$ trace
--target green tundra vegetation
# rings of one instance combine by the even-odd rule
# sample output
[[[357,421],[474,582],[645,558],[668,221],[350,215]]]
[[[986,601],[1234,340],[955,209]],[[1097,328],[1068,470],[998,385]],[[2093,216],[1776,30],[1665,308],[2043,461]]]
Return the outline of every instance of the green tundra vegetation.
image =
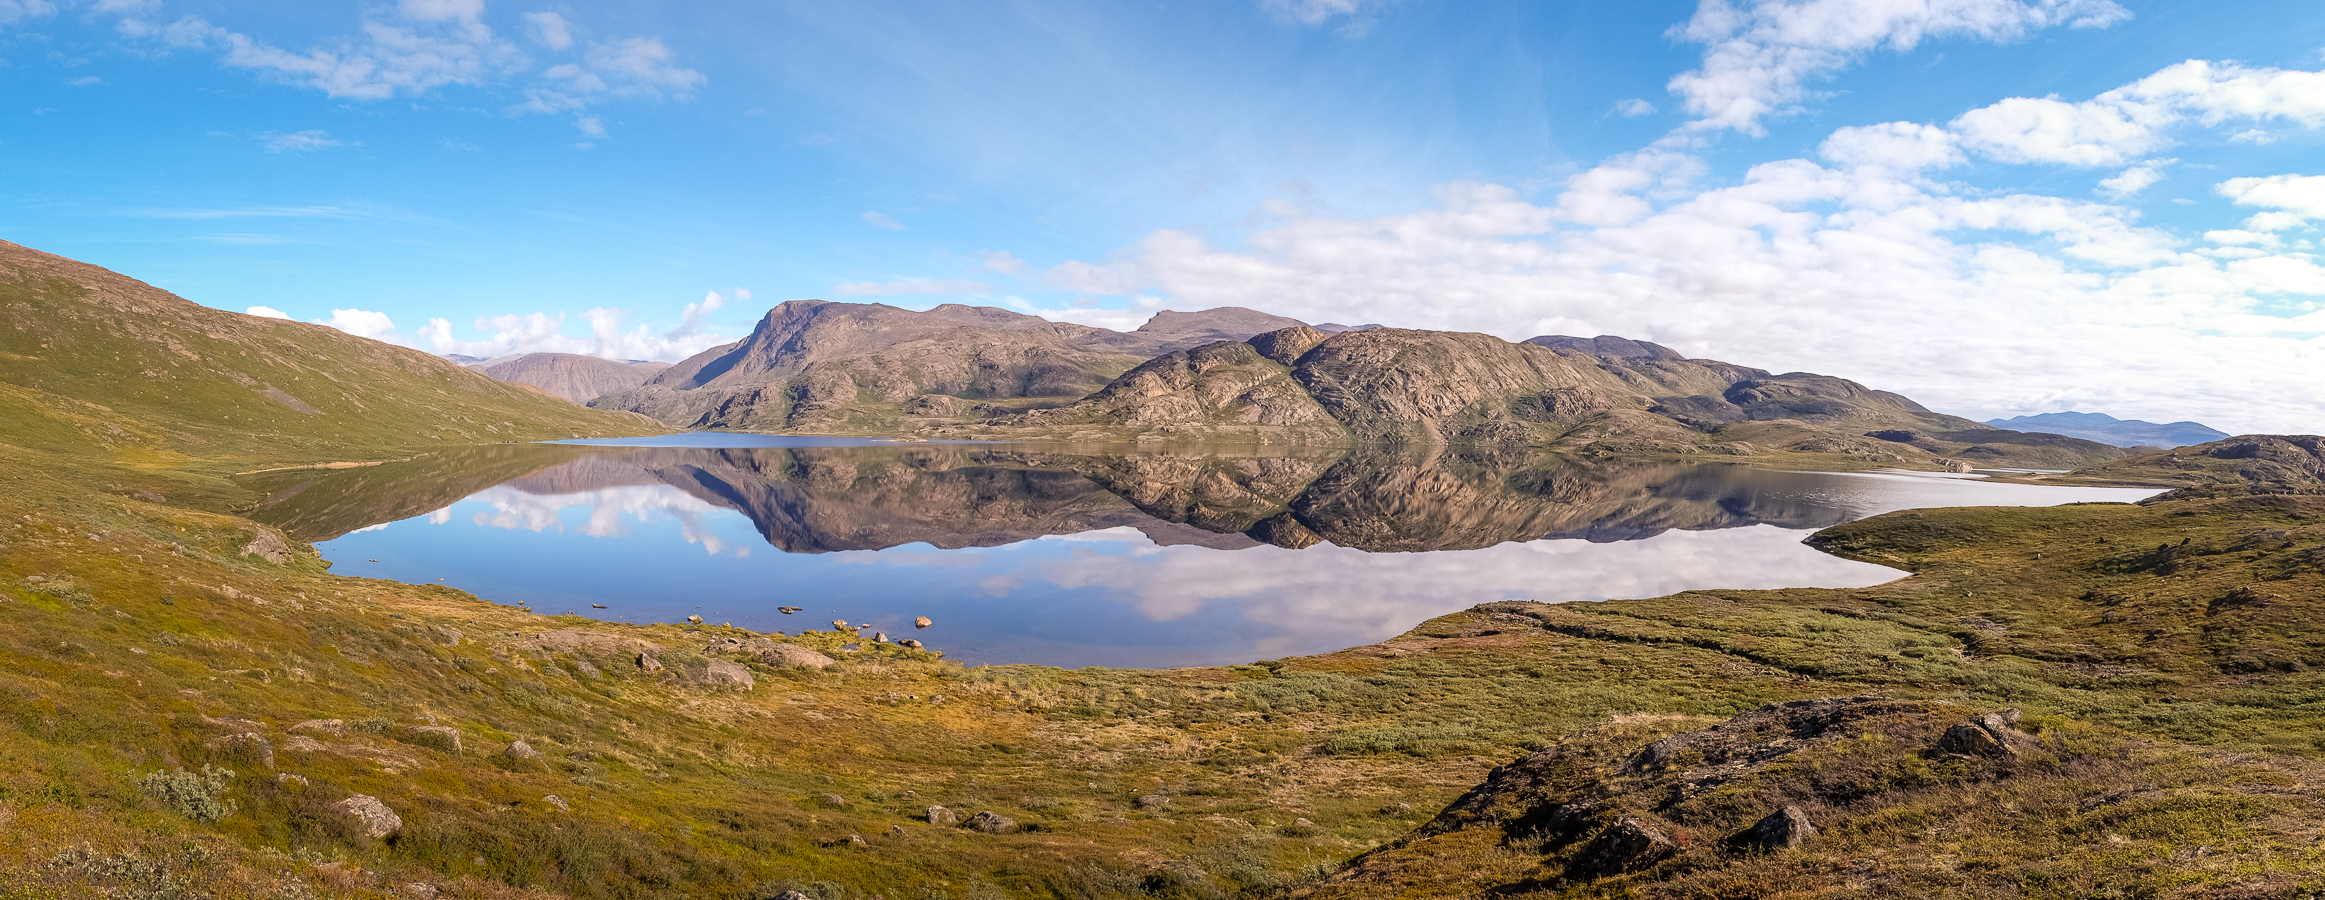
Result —
[[[545,897],[866,898],[1347,896],[1735,896],[2302,897],[2325,891],[2319,756],[2325,755],[2325,501],[2317,439],[2240,438],[2116,465],[2104,478],[2190,486],[2149,504],[1902,512],[1820,532],[1819,547],[1914,574],[1863,590],[1706,591],[1604,603],[1497,603],[1433,620],[1383,644],[1240,666],[1167,670],[965,667],[929,652],[825,630],[785,638],[714,624],[619,625],[496,605],[450,588],[334,576],[312,550],[236,513],[260,498],[228,475],[283,466],[409,458],[448,444],[655,430],[643,422],[497,386],[424,357],[289,323],[237,322],[210,346],[177,332],[112,344],[119,328],[60,305],[74,287],[0,276],[0,484],[0,898]],[[1788,806],[1818,830],[1792,847],[1737,839]],[[314,361],[267,370],[243,351],[277,339]],[[1955,731],[2010,708],[1981,750]],[[135,399],[137,384],[185,379],[168,401]],[[334,362],[362,352],[390,387]],[[236,372],[319,411],[310,415],[230,376]],[[1762,710],[1770,703],[1861,697],[1847,704]],[[176,339],[192,356],[133,358]]]

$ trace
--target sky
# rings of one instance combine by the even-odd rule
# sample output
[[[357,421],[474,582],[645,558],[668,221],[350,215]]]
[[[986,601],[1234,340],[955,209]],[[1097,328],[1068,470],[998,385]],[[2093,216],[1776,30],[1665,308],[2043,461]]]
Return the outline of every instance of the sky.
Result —
[[[2069,409],[2251,432],[2325,432],[2325,19],[2311,2],[2082,0],[1709,0],[1613,3],[1416,0],[1217,0],[1213,2],[690,2],[0,0],[0,238],[111,268],[213,307],[313,321],[434,352],[494,356],[537,349],[673,361],[742,336],[772,304],[791,299],[992,305],[1100,327],[1133,328],[1156,310],[1244,306],[1313,321],[1475,331],[1504,336],[1620,334],[1747,366],[1840,375],[1975,419]]]

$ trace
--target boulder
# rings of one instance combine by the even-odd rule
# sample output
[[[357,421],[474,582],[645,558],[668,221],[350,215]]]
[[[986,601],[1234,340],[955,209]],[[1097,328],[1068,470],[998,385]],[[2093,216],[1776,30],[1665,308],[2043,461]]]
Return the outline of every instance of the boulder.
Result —
[[[762,649],[756,654],[759,661],[768,665],[780,667],[795,666],[814,668],[823,668],[834,664],[835,660],[817,651],[797,645],[777,643]]]
[[[664,670],[664,666],[660,663],[653,649],[640,650],[636,660],[637,666],[642,670],[648,672],[658,672]]]
[[[377,797],[357,794],[332,804],[330,808],[352,820],[360,833],[375,839],[384,839],[398,833],[404,824],[396,813]]]
[[[521,740],[516,740],[509,743],[506,748],[502,751],[502,755],[513,759],[528,761],[536,761],[542,759],[542,754]]]
[[[409,742],[429,746],[453,755],[459,755],[463,748],[462,739],[458,730],[450,726],[432,725],[411,726],[407,729]]]
[[[704,621],[700,615],[690,615],[686,617],[686,621],[691,624],[702,624]]]
[[[1135,802],[1138,808],[1144,810],[1150,810],[1162,808],[1171,801],[1167,796],[1156,794],[1138,796]]]
[[[1017,824],[1012,820],[991,811],[983,811],[965,821],[965,826],[983,832],[995,834],[1009,833],[1016,830]]]
[[[1678,851],[1677,844],[1667,834],[1645,819],[1634,816],[1621,816],[1590,840],[1569,866],[1567,871],[1571,877],[1596,878],[1639,871],[1662,861]]]
[[[751,690],[755,685],[755,678],[747,668],[737,663],[721,659],[711,659],[698,671],[691,669],[686,673],[688,681],[701,686],[726,689]]]
[[[1969,722],[1949,727],[1936,742],[1936,750],[1941,753],[1990,758],[2011,757],[2034,745],[2036,739],[2014,728],[2019,716],[2016,709],[1976,716]]]
[[[899,642],[899,645],[911,649],[923,649],[923,643],[915,639],[905,639]]]
[[[933,622],[928,616],[917,616],[914,621],[915,629],[924,629],[932,626]]]
[[[949,825],[958,823],[957,815],[949,809],[940,805],[928,807],[926,814],[926,821],[932,825]]]
[[[842,796],[832,793],[823,793],[818,795],[819,800],[827,806],[837,808],[845,806],[846,801]]]
[[[1760,820],[1751,827],[1734,838],[1734,843],[1765,851],[1773,851],[1798,847],[1817,834],[1818,830],[1798,806],[1786,805]]]
[[[793,614],[803,610],[803,607],[791,606],[780,606],[777,610],[781,613],[787,615]]]

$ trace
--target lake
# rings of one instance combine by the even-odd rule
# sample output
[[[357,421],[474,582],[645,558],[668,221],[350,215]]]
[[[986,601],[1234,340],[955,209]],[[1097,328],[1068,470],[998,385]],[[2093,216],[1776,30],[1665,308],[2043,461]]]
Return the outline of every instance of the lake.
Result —
[[[910,444],[738,435],[682,435],[659,439],[456,448],[411,461],[343,470],[268,473],[243,480],[267,496],[249,515],[319,546],[338,574],[455,586],[492,601],[630,622],[706,621],[795,634],[843,618],[970,662],[1132,667],[1226,664],[1335,650],[1390,638],[1429,618],[1495,600],[1575,601],[1656,596],[1698,588],[1862,587],[1903,576],[1894,569],[1829,557],[1802,544],[1809,531],[1900,508],[2140,500],[2153,490],[2012,485],[1931,473],[1819,473],[1655,460],[1581,462],[1526,452],[1090,448],[1020,444]]]

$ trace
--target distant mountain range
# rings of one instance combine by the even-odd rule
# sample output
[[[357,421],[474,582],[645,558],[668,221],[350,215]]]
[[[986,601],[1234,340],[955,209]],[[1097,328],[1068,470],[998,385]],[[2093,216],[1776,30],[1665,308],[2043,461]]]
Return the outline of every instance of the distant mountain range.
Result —
[[[2137,420],[2121,420],[2105,414],[2070,411],[1991,420],[1984,423],[1999,428],[2062,435],[2123,447],[2147,446],[2169,448],[2198,444],[2230,437],[2227,433],[2190,421],[2160,424]]]
[[[2069,468],[2122,456],[2110,444],[2047,434],[2024,434],[1930,411],[1908,398],[1830,376],[1767,371],[1710,360],[1692,360],[1666,346],[1615,336],[1540,336],[1515,344],[1489,335],[1332,324],[1320,326],[1244,308],[1160,312],[1129,333],[1061,322],[1002,309],[949,304],[919,312],[880,304],[799,300],[778,304],[746,337],[655,372],[591,358],[541,354],[472,363],[479,371],[581,401],[600,409],[636,411],[676,427],[791,433],[1110,442],[1154,440],[1327,445],[1384,443],[1533,445],[1594,454],[1661,453],[1755,456],[1787,452],[1837,454],[1886,463],[1950,460],[1957,466]]]

